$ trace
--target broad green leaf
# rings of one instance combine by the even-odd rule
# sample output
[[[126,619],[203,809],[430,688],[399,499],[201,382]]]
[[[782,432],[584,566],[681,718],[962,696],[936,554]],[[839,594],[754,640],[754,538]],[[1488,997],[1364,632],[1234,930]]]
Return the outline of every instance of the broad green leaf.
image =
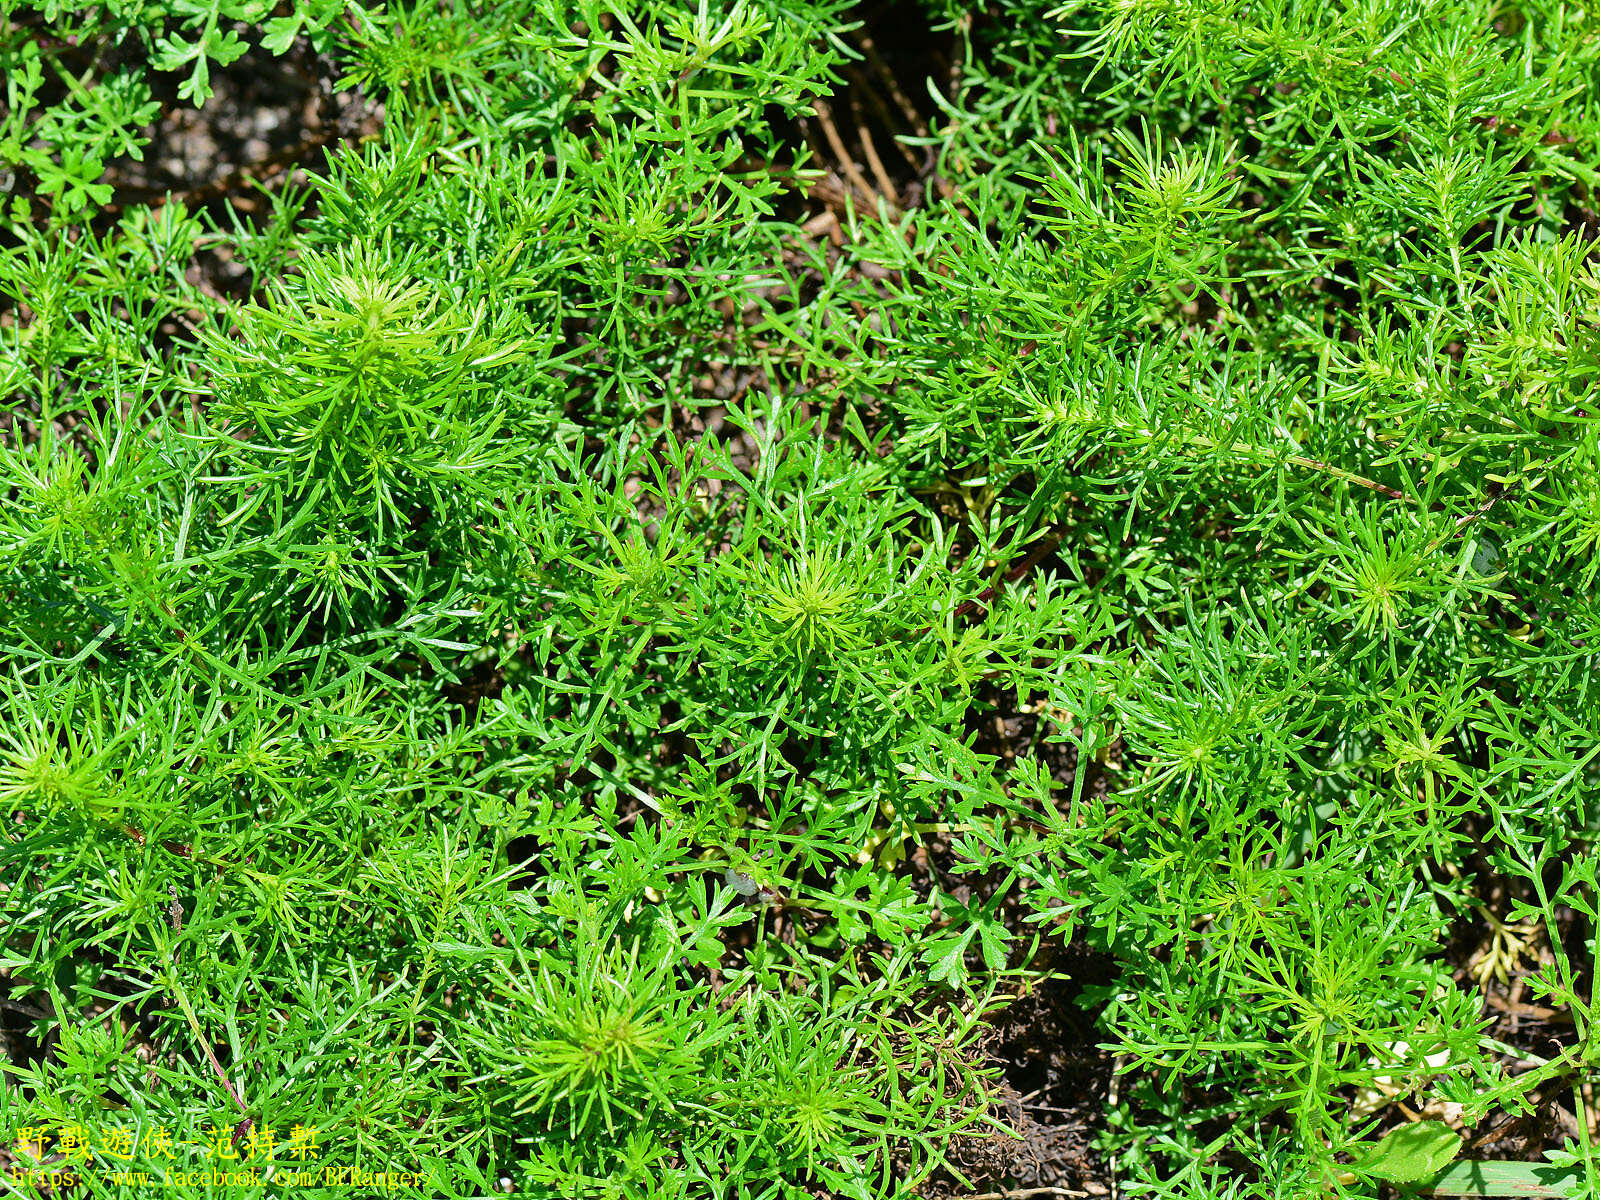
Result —
[[[1357,1173],[1388,1182],[1402,1184],[1419,1182],[1437,1173],[1454,1159],[1462,1145],[1460,1136],[1445,1123],[1438,1121],[1422,1121],[1397,1128],[1380,1140],[1353,1168]]]

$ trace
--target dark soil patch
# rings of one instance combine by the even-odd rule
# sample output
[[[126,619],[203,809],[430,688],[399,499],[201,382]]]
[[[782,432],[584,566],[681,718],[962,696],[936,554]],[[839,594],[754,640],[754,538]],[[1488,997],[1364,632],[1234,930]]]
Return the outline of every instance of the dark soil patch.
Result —
[[[960,1138],[950,1147],[950,1161],[983,1194],[1051,1188],[1093,1196],[1112,1192],[1109,1166],[1095,1149],[1095,1140],[1104,1128],[1107,1103],[1112,1094],[1112,1057],[1100,1045],[1095,1027],[1098,1013],[1083,1003],[1084,988],[1109,983],[1116,977],[1113,959],[1074,942],[1038,964],[1048,974],[1031,984],[995,1017],[981,1050],[988,1064],[999,1070],[995,1088],[998,1110],[993,1114],[1013,1132],[990,1131]],[[971,1195],[950,1173],[940,1173],[924,1193],[937,1200]]]

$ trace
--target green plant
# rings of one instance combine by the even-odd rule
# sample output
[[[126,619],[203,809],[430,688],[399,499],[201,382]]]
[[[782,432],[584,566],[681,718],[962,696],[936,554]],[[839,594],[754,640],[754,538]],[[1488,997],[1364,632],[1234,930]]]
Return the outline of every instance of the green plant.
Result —
[[[1002,1122],[986,1030],[1006,999],[1049,983],[1061,947],[1099,956],[1111,979],[1083,990],[1124,1079],[1098,1143],[1126,1189],[1159,1196],[1373,1194],[1386,1183],[1463,1186],[1462,1131],[1572,1095],[1579,1131],[1533,1182],[1594,1195],[1600,1174],[1585,1118],[1594,1076],[1596,690],[1600,301],[1594,234],[1600,55],[1592,14],[1560,4],[1026,3],[923,5],[955,56],[905,145],[932,155],[919,203],[866,205],[855,164],[816,158],[804,139],[874,51],[845,0],[517,4],[11,7],[0,13],[0,160],[14,196],[0,231],[0,708],[0,1141],[9,1167],[76,1169],[106,1195],[208,1191],[179,1166],[272,1167],[262,1190],[319,1170],[400,1171],[440,1195],[873,1197],[970,1183],[959,1147]],[[210,184],[153,206],[120,182],[148,139],[159,87],[199,105],[252,44],[383,105],[382,133],[329,146],[244,200]],[[1553,1054],[1505,1045],[1482,1004],[1497,971],[1572,1021]],[[1450,943],[1483,929],[1492,941],[1471,971]],[[113,73],[137,47],[150,73]]]

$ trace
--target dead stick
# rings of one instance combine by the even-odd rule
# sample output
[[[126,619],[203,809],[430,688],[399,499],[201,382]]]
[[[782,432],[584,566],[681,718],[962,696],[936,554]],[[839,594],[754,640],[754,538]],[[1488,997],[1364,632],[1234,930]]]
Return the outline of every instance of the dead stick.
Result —
[[[869,130],[864,121],[858,96],[852,91],[850,101],[857,134],[870,167],[882,193],[886,196],[892,209],[898,212],[899,206],[898,193],[877,152]]]
[[[817,98],[813,103],[818,119],[822,126],[825,136],[848,180],[857,188],[869,207],[875,209],[877,205],[878,194],[868,183],[846,151],[841,138],[831,118],[831,112],[827,104]]]
[[[866,75],[855,66],[848,66],[847,70],[855,86],[854,91],[864,95],[887,129],[894,130],[895,121],[877,88],[872,87]],[[896,135],[892,140],[895,147],[910,169],[920,174],[921,168],[911,149]]]
[[[879,54],[871,37],[863,32],[856,39],[875,74],[883,80],[892,98],[917,134],[922,137],[930,136],[929,128],[921,115],[901,88],[898,81]]]

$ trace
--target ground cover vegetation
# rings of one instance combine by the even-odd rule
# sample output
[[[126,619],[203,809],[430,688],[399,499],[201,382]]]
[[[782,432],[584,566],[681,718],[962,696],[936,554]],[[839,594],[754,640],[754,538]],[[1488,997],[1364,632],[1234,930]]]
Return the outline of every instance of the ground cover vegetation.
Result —
[[[259,1170],[258,1182],[172,1181],[171,1195],[278,1195],[298,1171],[416,1172],[399,1188],[320,1177],[331,1192],[639,1198],[964,1195],[1376,1196],[1398,1185],[1598,1197],[1595,988],[1600,492],[1600,12],[1568,0],[946,0],[345,4],[340,0],[0,1],[0,473],[0,1176],[22,1194],[136,1196],[176,1169]]]

